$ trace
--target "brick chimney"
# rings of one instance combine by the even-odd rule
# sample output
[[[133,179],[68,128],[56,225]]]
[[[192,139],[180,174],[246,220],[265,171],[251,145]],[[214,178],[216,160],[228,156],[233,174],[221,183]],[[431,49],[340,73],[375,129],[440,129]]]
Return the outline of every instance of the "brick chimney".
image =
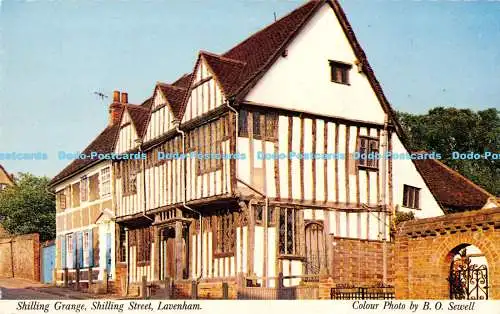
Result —
[[[122,92],[121,95],[121,103],[123,104],[127,104],[128,102],[128,93],[124,92]]]
[[[127,93],[120,93],[120,91],[115,90],[113,93],[113,102],[110,104],[109,109],[109,113],[108,126],[112,126],[120,122],[121,114],[121,113],[123,106],[121,102],[120,101],[126,100],[128,101]]]

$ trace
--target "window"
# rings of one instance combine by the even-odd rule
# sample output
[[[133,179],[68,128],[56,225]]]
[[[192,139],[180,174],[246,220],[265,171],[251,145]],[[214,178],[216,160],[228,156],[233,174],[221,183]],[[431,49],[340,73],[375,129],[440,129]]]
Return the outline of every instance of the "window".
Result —
[[[135,161],[129,161],[124,163],[123,168],[122,183],[123,193],[126,195],[135,194],[137,191],[136,181],[137,177],[137,171],[135,165]]]
[[[238,118],[238,129],[239,127],[238,133],[240,137],[248,137],[248,111],[244,110],[240,110]]]
[[[196,158],[196,167],[198,175],[218,170],[222,168],[221,147],[221,143],[223,139],[223,133],[221,128],[217,129],[217,121],[203,125],[194,131],[194,137],[193,150],[200,154],[199,158]]]
[[[235,247],[235,224],[234,215],[229,212],[220,212],[216,218],[216,235],[215,254],[233,254]]]
[[[136,234],[137,248],[137,262],[139,263],[146,264],[150,262],[151,260],[151,240],[152,240],[150,228],[143,228],[141,229],[137,229],[135,230]]]
[[[253,112],[253,136],[256,138],[260,138],[261,136],[261,121],[260,116],[262,115],[258,112]]]
[[[263,223],[263,216],[264,206],[260,205],[254,205],[253,207],[254,209],[255,217],[255,221],[258,225],[259,224]]]
[[[414,186],[404,185],[403,194],[403,206],[409,208],[418,209],[420,208],[419,203],[419,196],[420,188],[412,187]]]
[[[80,205],[80,183],[78,182],[71,186],[72,194],[72,207],[79,207]]]
[[[352,65],[341,62],[335,61],[330,60],[329,62],[331,74],[331,81],[336,83],[345,84],[349,84],[349,72],[352,67]]]
[[[277,139],[278,129],[278,114],[271,112],[261,112],[255,111],[250,113],[252,116],[252,129],[253,137],[257,139],[262,139],[271,141]],[[248,127],[249,129],[248,120],[249,112],[245,110],[241,110],[239,116],[239,137],[249,137]],[[263,116],[264,127],[260,124]]]
[[[101,188],[100,189],[101,193],[101,197],[105,197],[110,195],[111,191],[111,187],[110,178],[111,178],[110,173],[110,167],[105,167],[107,168],[102,169],[100,175]]]
[[[268,206],[268,226],[273,226],[275,222],[274,216],[275,208],[273,207]]]
[[[66,267],[72,269],[70,268],[74,268],[74,258],[73,253],[74,255],[73,248],[73,234],[69,234],[67,235],[66,236]]]
[[[7,188],[7,185],[2,183],[0,183],[0,191],[1,191]]]
[[[122,262],[126,262],[126,257],[127,259],[126,252],[126,245],[127,247],[126,238],[126,231],[124,227],[120,225],[119,230],[119,246],[120,244],[119,251],[119,261]]]
[[[63,190],[57,193],[58,204],[59,210],[63,210],[67,208],[66,197],[65,190]]]
[[[255,220],[256,224],[259,225],[264,223],[263,221],[265,206],[261,205],[254,205],[253,208],[254,208]],[[268,226],[270,226],[274,225],[274,207],[270,206],[268,206],[267,218],[267,222]]]
[[[370,168],[374,169],[378,169],[378,161],[379,143],[378,139],[360,136],[358,139],[358,151],[360,154],[358,161],[358,166]]]
[[[87,176],[83,176],[81,179],[80,190],[80,200],[83,201],[87,201],[88,193],[88,180]]]
[[[89,196],[88,200],[91,201],[93,201],[99,199],[99,173],[93,174],[95,175],[90,176],[88,181],[89,183]]]
[[[298,211],[293,209],[285,208],[281,208],[279,212],[279,250],[280,254],[285,255],[299,255],[300,247],[298,241],[298,232],[297,228],[298,222]]]

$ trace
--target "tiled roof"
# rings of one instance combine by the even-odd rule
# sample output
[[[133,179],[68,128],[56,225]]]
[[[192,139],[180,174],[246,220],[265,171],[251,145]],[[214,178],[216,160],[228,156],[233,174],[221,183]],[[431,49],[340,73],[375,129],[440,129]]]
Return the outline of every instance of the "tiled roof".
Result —
[[[110,153],[114,151],[114,146],[120,130],[120,126],[118,123],[112,126],[107,126],[87,147],[83,150],[82,154],[90,154],[91,152],[106,153]],[[50,185],[53,186],[71,175],[72,175],[99,161],[99,159],[95,158],[93,159],[87,158],[85,159],[76,159],[73,161],[58,174],[50,181]]]
[[[436,159],[427,159],[423,160],[413,160],[416,166],[434,196],[443,207],[458,210],[479,209],[483,207],[487,201],[492,195],[482,188]]]
[[[147,99],[140,105],[143,107],[150,109],[152,108],[153,101],[153,97],[151,97]]]
[[[0,172],[3,172],[7,178],[8,179],[10,180],[12,184],[14,183],[14,179],[11,175],[11,173],[10,175],[0,163]]]
[[[177,86],[163,83],[158,83],[157,85],[161,90],[165,97],[166,97],[175,118],[180,119],[182,118],[181,109],[183,105],[183,100],[187,92],[187,88]]]
[[[249,37],[222,55],[218,55],[206,52],[201,52],[215,73],[227,96],[234,96],[242,90],[253,79],[266,72],[265,71],[279,55],[281,50],[313,14],[326,0],[312,0],[280,19]],[[184,115],[186,95],[192,82],[192,73],[185,74],[170,85],[161,83],[162,90],[172,107],[173,114],[180,118]],[[86,151],[110,152],[114,150],[114,141],[110,141],[110,137],[114,139],[118,136],[119,127],[107,128],[87,147]],[[151,97],[138,107],[149,110],[136,109],[128,105],[129,112],[138,132],[143,136],[149,119],[152,100]],[[81,169],[92,162],[88,160],[75,160],[53,179],[52,183],[56,182]]]
[[[291,39],[295,36],[305,23],[313,14],[325,1],[313,0],[296,9],[287,15],[254,34],[225,53],[221,56],[231,59],[236,60],[246,63],[245,67],[241,71],[238,80],[234,80],[235,84],[231,89],[236,93],[242,92],[243,88],[254,79],[258,78],[260,74],[264,74],[267,69],[280,54],[281,51]],[[237,95],[227,95],[231,97]]]
[[[171,84],[178,87],[187,88],[185,89],[189,88],[189,83],[190,85],[192,73],[188,73],[190,74],[185,74],[174,82]]]
[[[200,56],[204,58],[211,69],[214,73],[225,95],[232,95],[236,92],[240,82],[241,82],[241,75],[246,67],[246,63],[241,61],[236,60],[227,58],[207,52],[201,52]]]
[[[148,118],[149,118],[150,110],[146,107],[128,104],[126,106],[127,110],[129,113],[132,121],[139,137],[141,137],[144,135],[147,128]]]
[[[384,108],[391,118],[393,116],[393,112],[367,60],[364,52],[359,44],[345,15],[337,0],[311,0],[287,15],[249,37],[221,55],[205,52],[200,52],[214,72],[227,98],[242,99],[254,84],[265,74],[267,70],[282,53],[286,46],[299,32],[306,23],[323,4],[330,5],[338,18],[368,79]],[[165,92],[167,98],[171,104],[173,113],[180,119],[184,113],[187,101],[186,95],[192,83],[192,73],[185,74],[170,85],[166,84],[162,88]],[[138,128],[143,134],[145,127],[141,122],[149,120],[150,112],[144,120],[142,114],[137,110],[137,117],[133,118],[137,123]],[[140,106],[150,109],[152,102],[151,97]],[[175,87],[184,89],[186,94],[182,95],[181,89]],[[396,125],[398,131],[400,130],[396,121],[392,119]],[[404,137],[403,132],[399,131],[399,136]],[[179,102],[180,98],[184,101]]]

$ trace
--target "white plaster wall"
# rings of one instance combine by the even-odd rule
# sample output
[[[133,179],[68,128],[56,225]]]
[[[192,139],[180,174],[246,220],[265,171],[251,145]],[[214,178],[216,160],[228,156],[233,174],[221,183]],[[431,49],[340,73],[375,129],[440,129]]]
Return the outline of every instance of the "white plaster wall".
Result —
[[[301,32],[288,47],[288,56],[279,58],[266,74],[248,94],[245,100],[283,108],[332,116],[384,123],[384,112],[365,75],[358,73],[357,68],[354,64],[356,58],[348,41],[333,11],[326,3],[305,26]],[[350,86],[331,82],[329,60],[341,61],[353,65],[350,74]]]
[[[400,211],[412,211],[417,218],[423,218],[443,215],[443,212],[432,194],[426,185],[423,179],[417,170],[415,164],[410,160],[393,160],[393,169],[392,173],[393,177],[393,198],[394,206],[398,206]],[[404,184],[420,188],[420,210],[416,210],[408,208],[402,206],[403,198],[403,186]],[[398,136],[394,134],[392,138],[393,140],[393,153],[408,153],[402,144]]]

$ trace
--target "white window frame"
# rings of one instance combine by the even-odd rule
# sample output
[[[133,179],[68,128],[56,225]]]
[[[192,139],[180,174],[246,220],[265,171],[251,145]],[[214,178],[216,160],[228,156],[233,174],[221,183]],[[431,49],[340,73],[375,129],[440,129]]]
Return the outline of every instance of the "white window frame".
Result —
[[[108,197],[111,193],[111,166],[110,168],[109,166],[102,169],[101,168],[99,182],[100,182],[100,186],[101,198]]]
[[[75,268],[74,267],[73,260],[74,259],[73,254],[73,238],[74,234],[72,233],[66,235],[66,268],[71,269]]]

